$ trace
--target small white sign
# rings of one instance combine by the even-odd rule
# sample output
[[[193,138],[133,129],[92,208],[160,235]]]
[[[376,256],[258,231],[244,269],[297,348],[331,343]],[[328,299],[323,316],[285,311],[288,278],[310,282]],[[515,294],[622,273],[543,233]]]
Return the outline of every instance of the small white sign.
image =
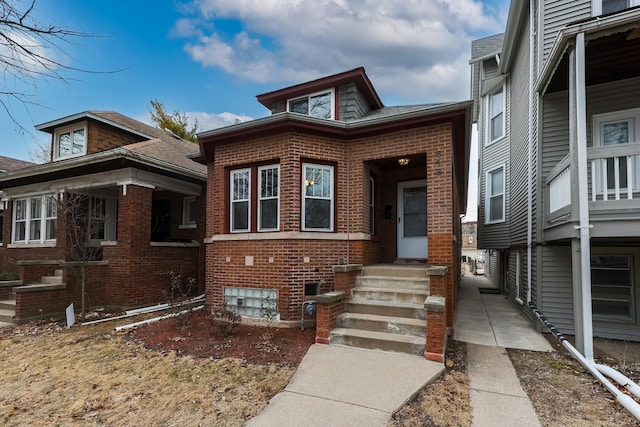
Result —
[[[68,329],[75,324],[75,317],[74,306],[72,302],[66,309],[66,315],[67,327]]]

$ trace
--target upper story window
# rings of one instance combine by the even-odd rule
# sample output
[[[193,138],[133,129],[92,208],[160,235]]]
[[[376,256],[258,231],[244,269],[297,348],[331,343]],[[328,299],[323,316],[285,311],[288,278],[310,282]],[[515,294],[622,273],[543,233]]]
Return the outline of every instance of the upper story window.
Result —
[[[57,195],[48,195],[36,196],[14,200],[13,221],[13,242],[24,243],[43,243],[46,241],[55,241],[56,237],[57,213]]]
[[[612,13],[624,10],[634,6],[640,5],[640,0],[601,0],[601,13],[604,14]]]
[[[333,231],[334,223],[334,166],[303,163],[303,179],[302,186],[303,198],[302,213],[303,223],[302,227],[303,231]]]
[[[504,108],[505,104],[504,99],[504,87],[500,87],[498,90],[489,95],[488,118],[487,124],[488,128],[488,136],[487,140],[489,144],[504,136],[505,132],[505,119]]]
[[[328,119],[334,119],[334,110],[333,106],[334,90],[329,90],[327,91],[321,92],[298,98],[288,100],[287,105],[287,111],[308,115],[314,117]]]
[[[68,158],[79,156],[86,154],[87,147],[86,138],[87,133],[86,128],[86,123],[82,123],[57,129],[54,135],[54,143],[53,152],[54,160],[58,160]]]
[[[486,189],[485,212],[485,223],[490,223],[503,222],[505,219],[505,167],[503,165],[487,172],[486,177]]]
[[[230,175],[230,232],[265,231],[277,231],[279,227],[279,164],[231,170]]]

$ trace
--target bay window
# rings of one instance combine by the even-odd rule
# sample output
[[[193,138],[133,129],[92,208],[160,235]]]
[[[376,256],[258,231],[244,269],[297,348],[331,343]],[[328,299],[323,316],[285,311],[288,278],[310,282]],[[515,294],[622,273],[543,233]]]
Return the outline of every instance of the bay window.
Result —
[[[302,213],[303,223],[302,227],[303,231],[333,231],[334,223],[334,166],[303,163],[303,175],[302,190],[303,196]]]
[[[42,243],[46,241],[55,241],[56,237],[57,209],[57,195],[43,195],[14,200],[13,229],[13,237],[11,241],[21,243]]]
[[[280,166],[275,164],[239,169],[230,171],[230,232],[277,231],[279,227],[279,176]]]

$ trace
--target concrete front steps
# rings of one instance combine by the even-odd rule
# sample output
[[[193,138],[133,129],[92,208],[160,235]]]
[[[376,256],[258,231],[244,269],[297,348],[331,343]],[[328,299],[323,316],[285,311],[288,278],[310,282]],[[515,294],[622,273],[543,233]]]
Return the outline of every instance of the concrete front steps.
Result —
[[[426,266],[375,265],[365,267],[362,275],[358,277],[356,286],[352,291],[351,299],[346,303],[346,311],[337,318],[337,327],[330,332],[329,340],[331,344],[335,344],[420,355],[424,355],[426,336],[426,314],[423,303],[429,294],[429,279],[426,272]]]
[[[0,327],[15,324],[16,300],[14,291],[9,294],[9,299],[5,300],[0,300]],[[21,287],[41,287],[44,285],[64,285],[63,280],[63,270],[55,270],[53,276],[42,276],[39,283],[33,283],[25,285],[21,285]]]

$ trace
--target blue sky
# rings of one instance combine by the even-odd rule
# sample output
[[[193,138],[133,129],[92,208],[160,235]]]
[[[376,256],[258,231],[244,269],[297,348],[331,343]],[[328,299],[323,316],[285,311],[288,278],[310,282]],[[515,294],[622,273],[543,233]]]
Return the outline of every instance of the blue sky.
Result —
[[[255,100],[256,95],[363,65],[386,106],[469,99],[469,57],[471,40],[503,32],[509,5],[507,0],[476,1],[466,0],[213,0],[177,1],[112,0],[107,2],[79,0],[37,0],[34,13],[41,22],[101,36],[77,39],[71,44],[60,44],[66,56],[57,51],[47,53],[74,67],[91,70],[97,73],[64,73],[70,80],[41,82],[28,88],[36,104],[26,108],[15,101],[9,104],[12,114],[28,132],[22,131],[0,110],[0,155],[28,160],[38,141],[48,141],[47,136],[33,129],[34,125],[87,110],[112,110],[148,122],[149,100],[156,99],[164,103],[168,111],[179,111],[197,119],[202,131],[208,129],[268,115],[268,111]],[[11,81],[4,78],[4,89],[11,89]],[[10,0],[18,4],[25,0]]]

